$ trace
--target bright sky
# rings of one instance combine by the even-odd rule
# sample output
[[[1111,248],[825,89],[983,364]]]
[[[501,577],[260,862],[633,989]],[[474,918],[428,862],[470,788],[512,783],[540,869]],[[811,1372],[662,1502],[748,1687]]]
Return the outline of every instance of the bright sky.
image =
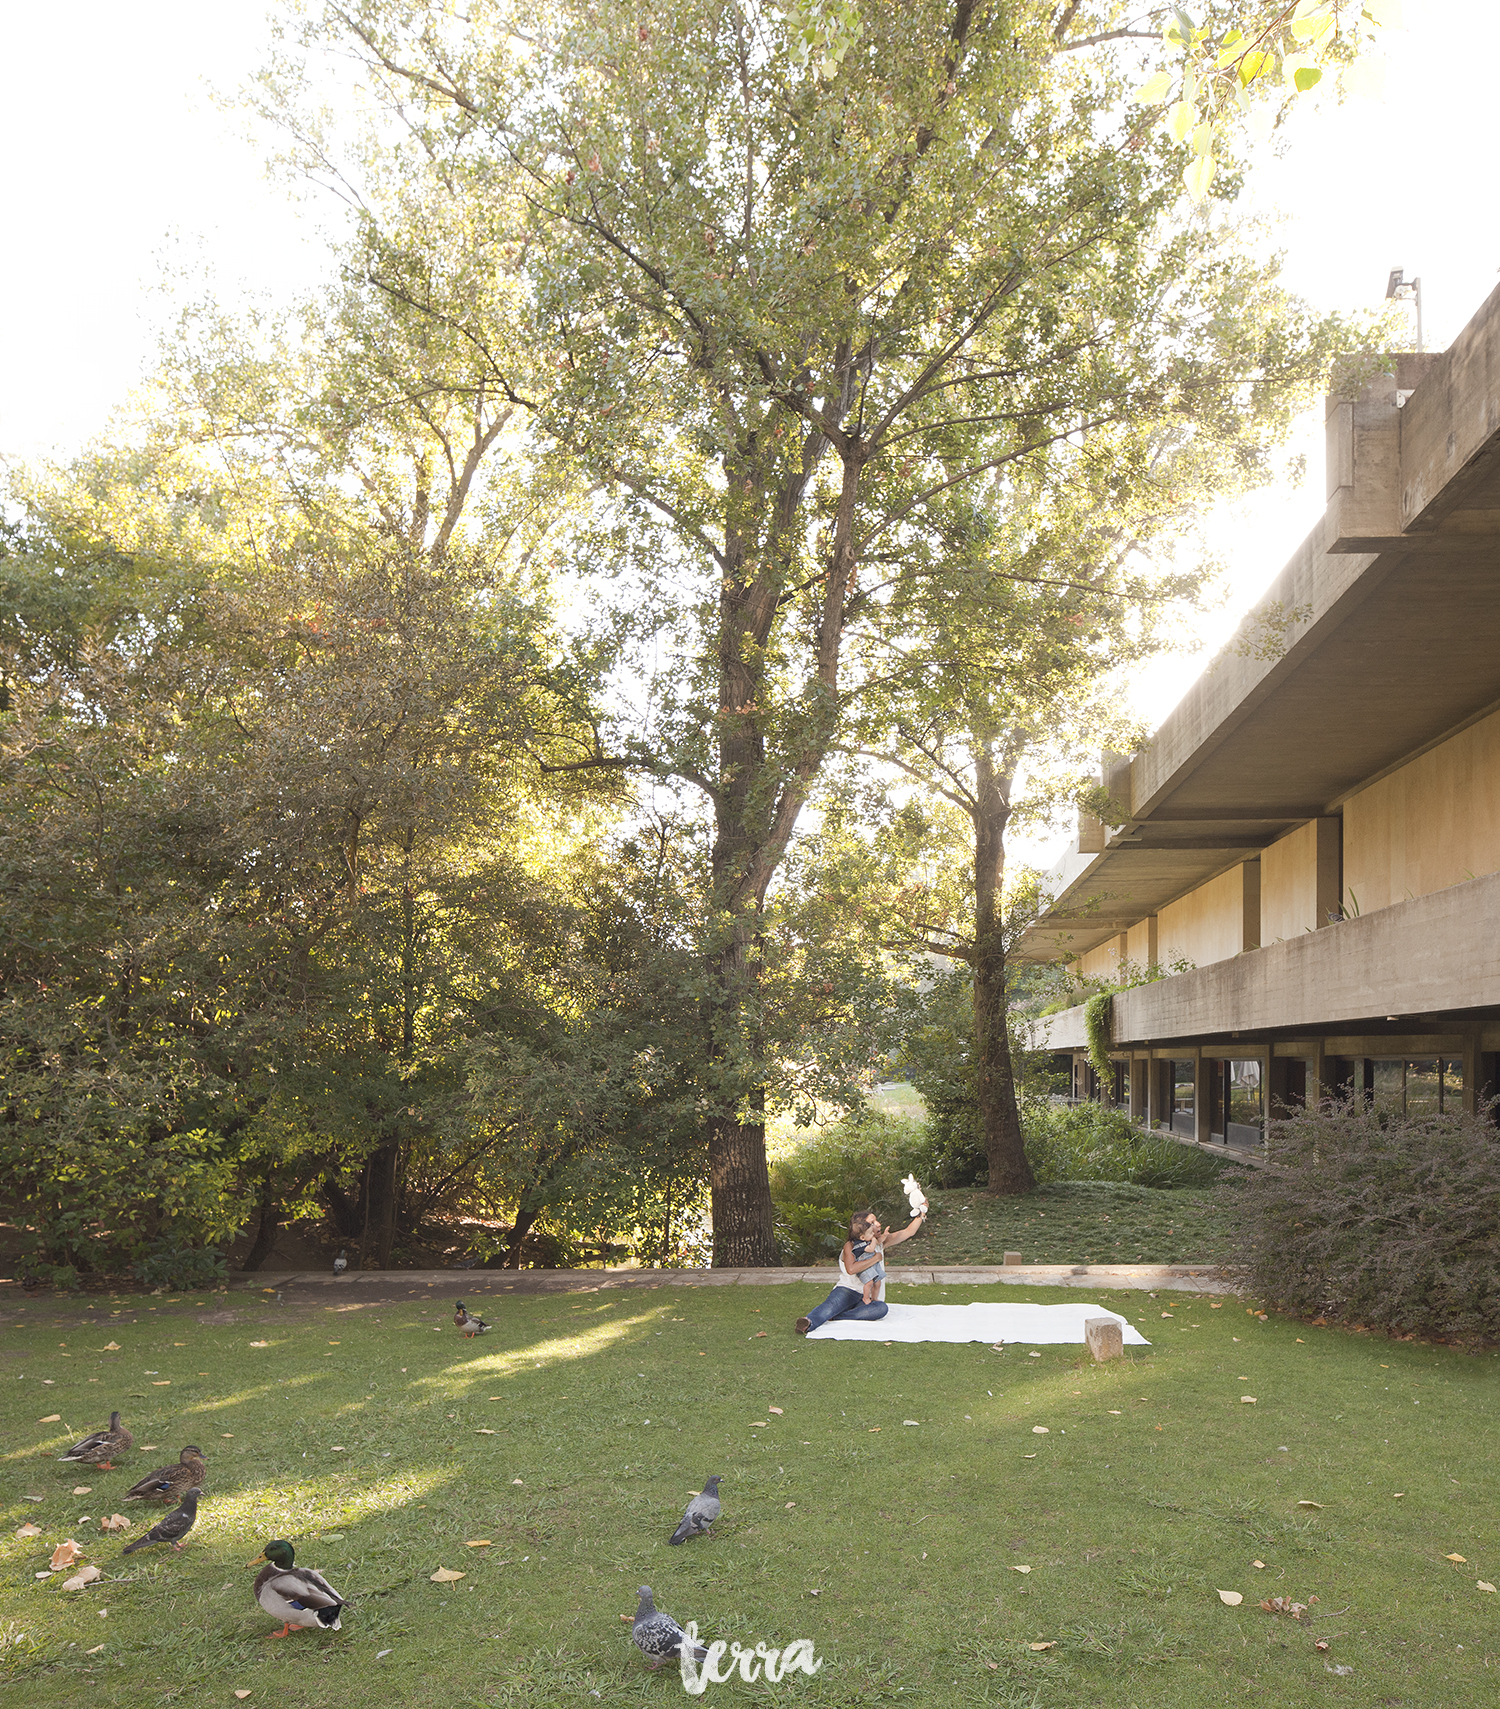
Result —
[[[318,220],[338,221],[337,208],[295,202],[282,185],[269,183],[242,116],[215,103],[213,91],[232,97],[262,62],[270,33],[263,0],[74,1],[70,4],[7,8],[0,43],[10,73],[0,115],[0,159],[6,161],[8,264],[0,274],[0,457],[62,456],[84,444],[147,369],[172,307],[163,274],[190,280],[211,274],[220,301],[255,294],[279,300],[315,282],[325,270]],[[1287,283],[1321,308],[1378,307],[1392,266],[1422,277],[1427,348],[1444,348],[1500,280],[1500,214],[1491,157],[1495,28],[1493,0],[1405,0],[1405,28],[1388,33],[1386,93],[1296,117],[1282,159],[1267,158],[1252,179],[1254,206],[1277,219]],[[1258,496],[1218,519],[1215,538],[1230,567],[1230,601],[1202,630],[1211,651],[1280,568],[1325,504],[1321,415],[1298,435],[1308,463],[1305,483]],[[1154,725],[1175,703],[1199,666],[1176,659],[1144,675],[1134,701]]]

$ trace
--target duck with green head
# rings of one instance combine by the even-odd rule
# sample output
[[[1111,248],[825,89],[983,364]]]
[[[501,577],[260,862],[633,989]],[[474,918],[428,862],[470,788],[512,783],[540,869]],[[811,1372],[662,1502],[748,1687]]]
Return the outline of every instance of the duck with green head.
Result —
[[[341,1629],[340,1613],[345,1601],[321,1574],[315,1570],[294,1566],[294,1547],[286,1540],[272,1539],[251,1565],[266,1561],[254,1584],[254,1597],[265,1611],[283,1622],[281,1630],[267,1635],[276,1638],[286,1637],[293,1629],[321,1629],[335,1631]]]

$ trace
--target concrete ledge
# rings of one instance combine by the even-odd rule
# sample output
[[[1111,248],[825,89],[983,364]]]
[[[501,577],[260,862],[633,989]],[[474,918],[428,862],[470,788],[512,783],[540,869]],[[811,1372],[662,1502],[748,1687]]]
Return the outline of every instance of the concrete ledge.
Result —
[[[422,1296],[462,1298],[477,1303],[511,1293],[530,1294],[666,1287],[789,1286],[831,1289],[837,1272],[831,1267],[676,1270],[622,1269],[404,1272],[359,1272],[337,1277],[321,1273],[237,1273],[230,1276],[230,1292],[243,1296],[279,1293],[312,1299],[349,1298],[400,1300]],[[889,1267],[889,1282],[902,1285],[1022,1285],[1228,1293],[1237,1285],[1214,1265],[1047,1265],[938,1267],[894,1264]]]

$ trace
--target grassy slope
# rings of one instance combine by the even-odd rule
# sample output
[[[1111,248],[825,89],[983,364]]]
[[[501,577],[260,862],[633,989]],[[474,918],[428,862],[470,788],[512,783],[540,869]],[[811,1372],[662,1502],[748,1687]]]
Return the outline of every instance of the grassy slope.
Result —
[[[920,1238],[892,1251],[891,1262],[927,1265],[1000,1263],[1006,1249],[1019,1250],[1026,1263],[1172,1263],[1213,1262],[1224,1254],[1234,1213],[1233,1182],[1207,1190],[1167,1190],[1101,1182],[1073,1182],[1045,1186],[1025,1198],[995,1199],[976,1189],[929,1193],[933,1213]]]
[[[233,1327],[199,1326],[192,1297],[153,1309],[105,1300],[82,1330],[78,1305],[33,1304],[7,1333],[0,1388],[4,1472],[0,1540],[0,1665],[24,1683],[28,1708],[173,1702],[303,1706],[664,1704],[681,1700],[675,1675],[650,1676],[619,1621],[646,1580],[664,1607],[713,1635],[770,1643],[811,1636],[826,1668],[778,1686],[711,1685],[708,1700],[1125,1708],[1132,1705],[1399,1703],[1411,1708],[1493,1703],[1500,1676],[1500,1596],[1476,1592],[1475,1579],[1499,1580],[1494,1360],[1253,1318],[1239,1302],[1138,1294],[1105,1296],[1158,1343],[1102,1368],[1076,1350],[802,1343],[789,1332],[805,1288],[660,1288],[495,1300],[496,1333],[463,1344],[435,1301],[354,1311],[250,1307]],[[195,1438],[210,1453],[210,1498],[186,1551],[131,1556],[78,1515],[111,1513],[129,1479]],[[355,1598],[342,1633],[267,1641],[245,1564],[276,1533]],[[50,1457],[119,1404],[142,1444],[119,1472],[81,1474]],[[664,1547],[688,1491],[711,1470],[725,1474],[726,1516],[713,1540]],[[66,1535],[87,1543],[109,1582],[79,1595],[32,1576]],[[1025,1289],[897,1289],[915,1303],[1031,1297]],[[1320,1598],[1311,1629],[1259,1610],[1270,1594]],[[441,1565],[468,1573],[456,1586],[429,1582]],[[1223,1607],[1218,1588],[1243,1591],[1243,1607]],[[43,1536],[14,1540],[27,1518]]]

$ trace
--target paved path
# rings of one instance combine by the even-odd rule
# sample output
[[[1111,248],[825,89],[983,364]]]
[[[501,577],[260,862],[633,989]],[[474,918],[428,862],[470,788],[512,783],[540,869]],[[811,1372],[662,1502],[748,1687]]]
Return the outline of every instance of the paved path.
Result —
[[[349,1272],[337,1277],[322,1271],[235,1273],[229,1287],[234,1294],[276,1293],[306,1299],[401,1300],[431,1291],[479,1302],[507,1292],[533,1294],[674,1286],[793,1285],[827,1293],[837,1274],[832,1267],[667,1270],[635,1268]],[[1129,1289],[1223,1294],[1235,1286],[1217,1267],[1209,1265],[1052,1266],[1040,1265],[930,1268],[914,1265],[890,1267],[889,1282],[901,1284],[1060,1286],[1098,1291]]]

